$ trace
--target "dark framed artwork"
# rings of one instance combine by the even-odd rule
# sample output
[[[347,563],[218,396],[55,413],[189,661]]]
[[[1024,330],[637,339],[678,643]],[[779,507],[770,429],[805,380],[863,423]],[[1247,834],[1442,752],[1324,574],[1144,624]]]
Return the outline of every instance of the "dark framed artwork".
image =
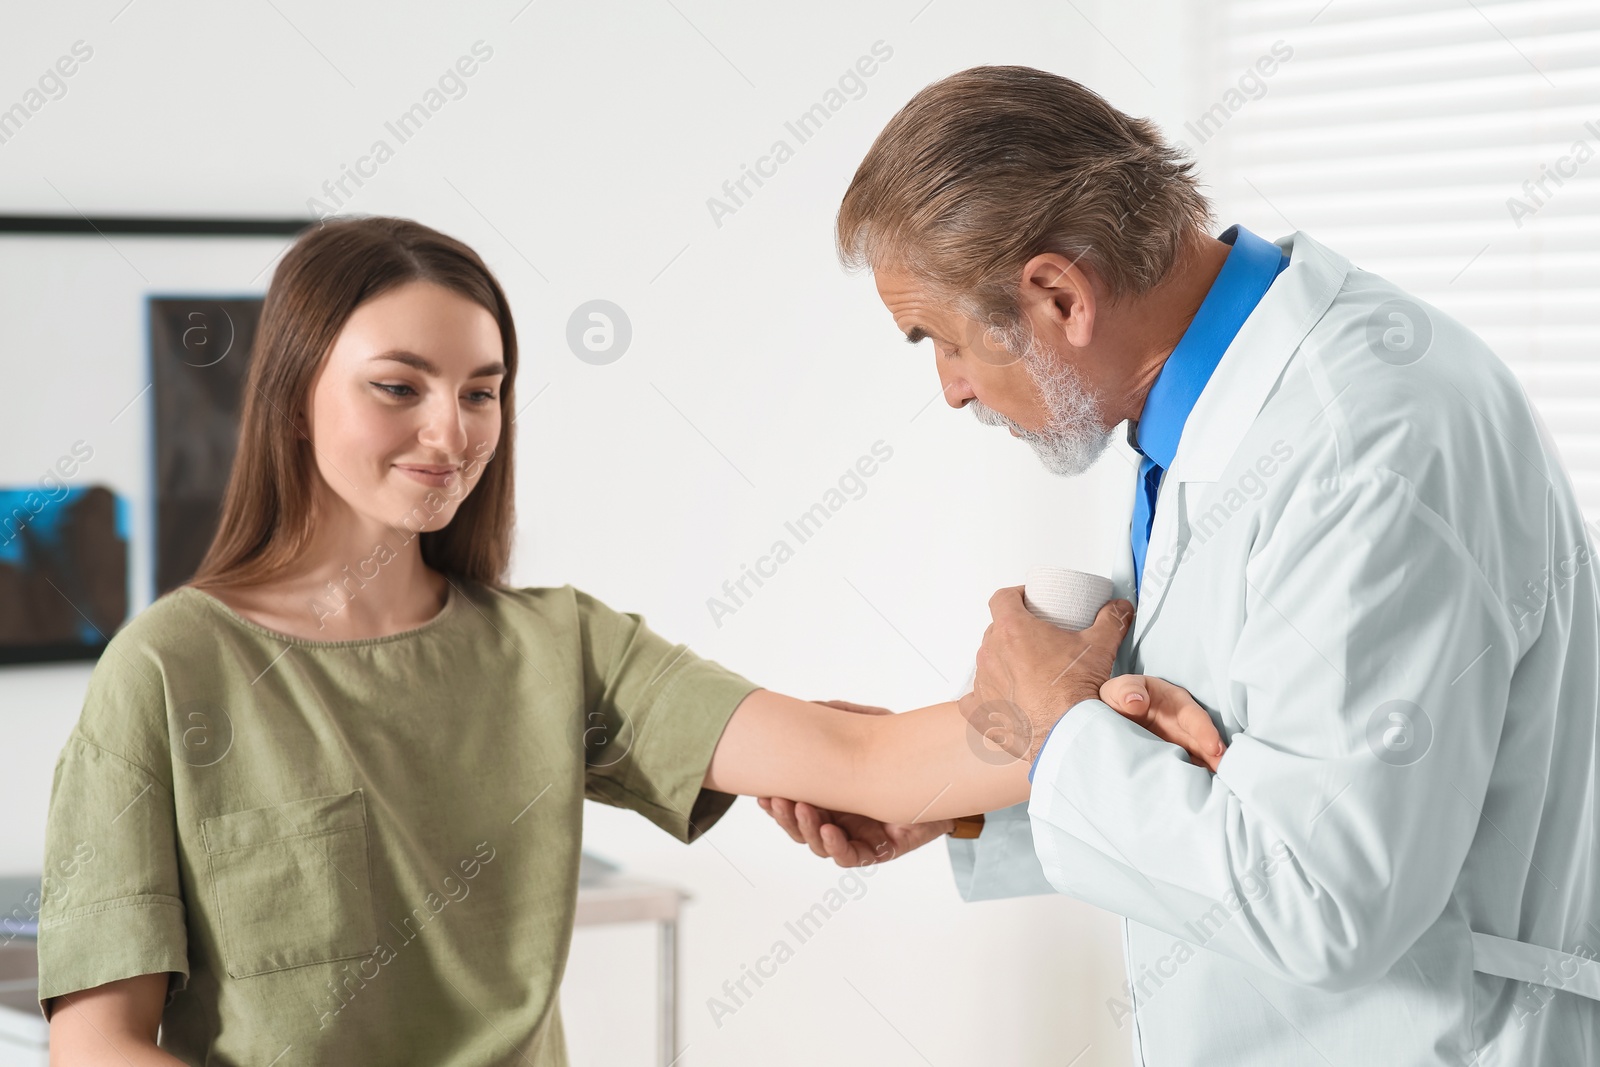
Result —
[[[241,391],[266,286],[283,251],[313,220],[32,216],[0,216],[0,399],[6,418],[0,420],[0,665],[96,658],[128,617],[193,574],[213,535],[236,442]]]
[[[223,493],[236,448],[243,383],[262,304],[260,297],[213,299],[198,295],[149,297],[149,341],[154,405],[155,525],[155,590],[158,597],[193,576],[216,530]]]

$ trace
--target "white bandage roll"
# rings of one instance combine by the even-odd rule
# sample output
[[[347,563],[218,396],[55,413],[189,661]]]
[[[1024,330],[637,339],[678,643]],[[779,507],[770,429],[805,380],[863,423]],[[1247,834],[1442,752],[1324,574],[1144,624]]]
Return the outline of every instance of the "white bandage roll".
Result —
[[[1036,566],[1029,571],[1025,583],[1024,604],[1031,612],[1061,628],[1075,631],[1090,628],[1100,608],[1113,597],[1113,583],[1109,578],[1070,569],[1050,566]]]

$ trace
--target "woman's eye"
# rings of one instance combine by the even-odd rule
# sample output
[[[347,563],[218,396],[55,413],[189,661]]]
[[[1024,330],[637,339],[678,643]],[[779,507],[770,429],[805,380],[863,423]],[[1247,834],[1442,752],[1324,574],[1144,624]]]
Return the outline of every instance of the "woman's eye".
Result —
[[[415,390],[411,385],[390,383],[372,382],[372,385],[392,397],[401,398],[417,395]],[[471,402],[476,405],[484,405],[498,400],[498,394],[492,390],[477,390],[467,394]]]

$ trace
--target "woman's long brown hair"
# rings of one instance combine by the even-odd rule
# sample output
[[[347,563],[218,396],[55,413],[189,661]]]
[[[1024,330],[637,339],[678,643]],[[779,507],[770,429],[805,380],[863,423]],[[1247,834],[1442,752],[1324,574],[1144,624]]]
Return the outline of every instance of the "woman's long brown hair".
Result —
[[[425,281],[447,288],[477,303],[497,318],[507,370],[498,392],[502,417],[499,441],[480,478],[446,527],[419,534],[423,562],[446,575],[503,585],[509,564],[514,516],[513,417],[517,346],[512,314],[505,293],[478,255],[463,243],[410,219],[374,217],[328,221],[302,235],[279,263],[266,295],[246,380],[238,447],[225,493],[218,531],[189,586],[251,586],[271,580],[306,548],[311,536],[314,466],[310,439],[296,426],[296,418],[309,427],[309,386],[343,327],[358,305],[406,282]]]

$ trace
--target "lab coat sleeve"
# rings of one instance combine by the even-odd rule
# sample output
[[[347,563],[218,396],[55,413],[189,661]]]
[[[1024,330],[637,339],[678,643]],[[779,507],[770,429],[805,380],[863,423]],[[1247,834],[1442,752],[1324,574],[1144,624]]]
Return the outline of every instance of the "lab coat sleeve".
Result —
[[[970,839],[948,838],[948,845],[953,875],[962,898],[968,902],[1020,896],[1055,893],[1056,889],[1045,877],[1035,852],[1027,802],[987,814],[980,836]]]
[[[1378,471],[1355,478],[1321,480],[1297,486],[1271,528],[1263,530],[1239,579],[1245,610],[1223,683],[1241,722],[1215,775],[1097,700],[1077,704],[1049,738],[1036,769],[1029,809],[1042,870],[1059,890],[1299,984],[1332,990],[1352,989],[1382,977],[1443,910],[1480,820],[1519,646],[1510,619],[1457,534],[1394,472]],[[1199,637],[1207,617],[1181,620]]]

